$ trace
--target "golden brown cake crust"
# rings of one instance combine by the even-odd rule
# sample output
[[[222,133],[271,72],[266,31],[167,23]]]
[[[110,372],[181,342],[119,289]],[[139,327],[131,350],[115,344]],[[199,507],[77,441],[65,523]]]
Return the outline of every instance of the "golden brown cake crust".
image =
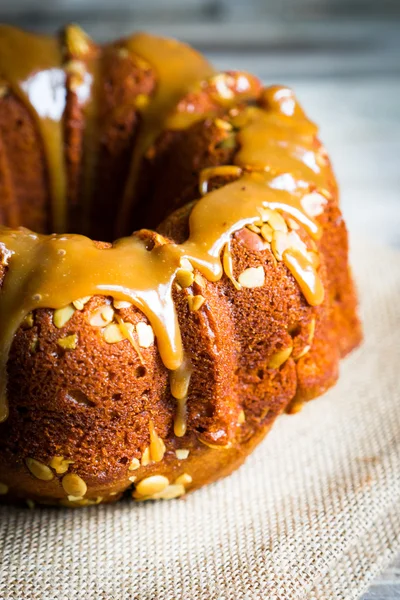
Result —
[[[293,235],[307,256],[314,256],[325,294],[322,302],[308,302],[296,277],[274,247],[274,232],[267,222],[237,227],[230,237],[229,246],[232,274],[225,264],[221,279],[212,282],[197,265],[183,265],[171,288],[186,358],[190,357],[190,383],[186,399],[185,435],[177,435],[177,400],[150,320],[140,308],[99,292],[60,309],[41,307],[29,313],[14,336],[7,367],[8,418],[0,426],[0,501],[32,500],[42,503],[81,506],[118,500],[127,489],[136,500],[178,497],[226,475],[239,466],[283,411],[297,412],[305,402],[322,394],[337,381],[339,359],[360,343],[361,331],[357,313],[357,300],[349,268],[347,233],[339,208],[337,187],[324,148],[313,134],[311,144],[325,171],[323,209],[312,216],[323,235],[313,240],[306,227],[285,211],[280,212],[285,234]],[[64,121],[67,166],[69,223],[78,230],[103,239],[112,239],[113,216],[124,201],[126,180],[132,167],[132,152],[141,134],[143,106],[157,100],[158,81],[156,68],[118,43],[99,49],[88,38],[80,46],[68,45],[64,56],[68,90]],[[245,144],[240,119],[253,118],[266,99],[260,83],[249,75],[247,94],[239,90],[240,75],[229,73],[196,86],[181,98],[168,126],[155,137],[140,162],[139,176],[133,178],[137,200],[125,225],[129,232],[137,224],[158,227],[157,233],[143,228],[131,238],[144,243],[149,252],[164,245],[184,244],[190,234],[190,218],[200,198],[213,190],[222,190],[252,169],[237,161]],[[50,204],[44,157],[33,118],[11,93],[0,100],[0,223],[17,227],[21,222],[36,231],[48,230]],[[82,66],[98,74],[95,108],[80,105],[74,79]],[[0,295],[7,293],[8,269],[7,245],[0,242]],[[223,84],[233,91],[227,106],[215,101],[215,88]],[[171,127],[189,108],[193,119],[184,129]],[[27,161],[26,175],[17,177],[16,166],[23,156]],[[95,153],[95,165],[84,164],[90,149]],[[12,126],[20,120],[20,134],[12,136]],[[112,245],[96,241],[97,249],[109,250]],[[86,185],[91,197],[82,198]],[[320,190],[308,189],[309,196]]]
[[[0,102],[0,128],[1,132],[0,151],[1,173],[0,187],[1,191],[0,200],[0,221],[13,227],[20,225],[22,221],[26,227],[41,232],[47,231],[49,225],[50,197],[46,177],[43,149],[40,137],[24,104],[9,90],[5,88],[3,97]]]

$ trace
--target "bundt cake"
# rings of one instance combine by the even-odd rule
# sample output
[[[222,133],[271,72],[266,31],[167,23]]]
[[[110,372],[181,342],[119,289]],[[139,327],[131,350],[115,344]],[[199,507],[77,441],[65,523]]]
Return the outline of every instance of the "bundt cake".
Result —
[[[78,507],[118,500],[125,491],[136,500],[175,498],[230,473],[242,463],[283,411],[292,413],[336,383],[339,359],[356,346],[361,338],[356,296],[348,264],[346,230],[338,203],[338,190],[325,149],[318,140],[316,126],[308,120],[289,88],[277,86],[265,88],[255,76],[239,72],[216,72],[200,54],[182,43],[141,34],[99,47],[74,24],[55,37],[36,36],[5,25],[0,30],[0,492],[2,501],[26,501]]]

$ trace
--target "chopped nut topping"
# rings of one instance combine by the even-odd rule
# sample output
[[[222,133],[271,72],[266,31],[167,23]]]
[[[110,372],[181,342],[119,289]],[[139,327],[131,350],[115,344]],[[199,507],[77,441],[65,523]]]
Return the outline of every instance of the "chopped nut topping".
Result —
[[[267,249],[270,249],[270,245],[257,233],[251,231],[246,227],[235,233],[235,239],[247,248],[253,252],[261,252]]]
[[[141,461],[141,465],[143,466],[147,466],[151,462],[150,449],[148,446],[144,451],[142,455]]]
[[[243,410],[242,409],[239,413],[238,418],[238,424],[240,425],[244,423],[246,419],[245,414]]]
[[[121,326],[115,323],[112,323],[106,327],[103,332],[103,336],[105,341],[110,344],[117,343],[122,341],[128,339],[125,334]],[[126,330],[132,335],[135,326],[131,323],[124,323]]]
[[[285,233],[280,231],[276,231],[273,233],[273,237],[271,247],[275,257],[279,261],[283,259],[283,256],[286,250],[296,250],[304,256],[310,260],[310,256],[308,252],[307,247],[295,231],[291,231],[290,233]]]
[[[138,322],[136,325],[136,331],[137,333],[139,346],[143,348],[147,348],[151,346],[154,342],[154,333],[152,327],[144,322]]]
[[[167,486],[164,490],[152,496],[151,499],[154,500],[160,499],[164,500],[168,500],[172,499],[177,498],[185,494],[185,487],[181,484],[172,484]]]
[[[75,311],[74,305],[70,304],[62,308],[55,310],[53,316],[53,321],[55,326],[60,329],[68,322],[73,315]]]
[[[178,460],[184,460],[188,458],[190,451],[187,449],[177,449],[175,452],[176,456]]]
[[[89,38],[85,33],[79,26],[74,24],[75,25],[69,25],[66,29],[66,45],[68,50],[73,56],[80,57],[84,57],[88,52],[90,48]]]
[[[8,493],[9,489],[9,487],[5,484],[0,482],[0,495],[6,495]]]
[[[69,495],[68,496],[67,498],[69,502],[77,502],[83,500],[83,496],[79,496]]]
[[[131,308],[129,307],[133,306],[131,302],[122,300],[113,299],[113,304],[115,309],[118,309],[116,310]]]
[[[156,232],[152,232],[153,237],[156,244],[159,246],[165,245],[167,243],[167,239],[163,236],[160,234]]]
[[[205,298],[201,295],[189,295],[188,298],[188,303],[190,311],[194,312],[200,309],[203,304],[204,304],[205,300]]]
[[[87,304],[91,298],[91,296],[85,296],[87,297],[83,297],[76,300],[72,303],[75,308],[80,311],[84,309],[85,304]]]
[[[34,477],[40,480],[45,481],[50,481],[54,478],[54,474],[48,466],[32,458],[26,458],[25,462],[29,470]]]
[[[194,282],[201,287],[205,287],[206,283],[206,281],[202,275],[198,273],[194,276]]]
[[[260,234],[261,230],[260,227],[259,227],[254,224],[249,224],[247,225],[247,229],[248,229],[254,233],[259,234]]]
[[[128,477],[128,480],[132,482],[132,483],[136,481],[137,477],[138,476],[132,476]]]
[[[238,280],[239,284],[243,287],[247,288],[251,288],[262,287],[265,281],[265,274],[263,266],[259,265],[261,266],[255,267],[251,267],[246,269],[239,275]]]
[[[264,239],[268,242],[270,243],[272,241],[273,237],[273,231],[272,227],[268,224],[264,224],[261,228],[261,234]]]
[[[114,317],[114,310],[110,305],[106,304],[96,309],[89,317],[89,322],[91,326],[98,327],[104,327],[112,322]]]
[[[62,348],[66,350],[69,350],[76,349],[78,342],[78,335],[76,334],[72,334],[63,338],[59,338],[56,343]]]
[[[131,461],[129,467],[127,468],[131,471],[137,470],[140,466],[140,462],[137,458],[133,458]]]
[[[260,215],[261,219],[261,221],[259,222],[257,222],[261,227],[262,223],[267,223],[272,212],[272,210],[273,209],[260,207],[257,209]]]
[[[193,480],[191,476],[189,474],[185,473],[184,473],[178,477],[175,481],[174,483],[179,485],[180,484],[186,486],[184,485],[189,485]]]
[[[293,350],[293,346],[290,346],[279,351],[272,356],[268,364],[268,368],[278,369],[281,365],[285,363],[290,356]]]
[[[274,210],[272,210],[270,214],[268,219],[268,223],[274,231],[278,231],[287,232],[288,230],[286,223],[284,219],[280,214],[280,213]]]
[[[288,230],[285,220],[279,212],[275,210],[268,208],[260,208],[259,211],[263,222],[269,224],[274,231],[278,231],[287,232]]]
[[[126,339],[124,334],[121,330],[120,326],[115,323],[111,323],[104,329],[103,334],[104,340],[109,344],[117,343],[125,339]]]
[[[65,492],[69,495],[75,496],[84,497],[87,492],[87,486],[83,479],[79,475],[72,473],[64,476],[62,480],[62,486]]]
[[[81,502],[84,503],[86,504],[84,505],[96,505],[100,504],[103,500],[103,497],[99,496],[93,499],[85,499]]]
[[[68,470],[70,465],[74,463],[74,461],[64,459],[64,457],[62,456],[54,456],[51,460],[49,464],[49,466],[55,470],[57,474],[65,474]]]
[[[103,497],[97,497],[93,499],[84,498],[80,496],[69,495],[66,499],[61,499],[60,504],[64,506],[74,506],[85,507],[95,505],[101,504]]]
[[[21,327],[24,329],[28,329],[33,327],[34,323],[33,313],[31,312],[29,312],[22,321],[21,323]]]
[[[111,322],[114,316],[114,312],[113,308],[109,305],[106,305],[100,313],[101,317],[105,323],[107,323]]]
[[[136,485],[136,489],[132,496],[135,498],[146,496],[152,496],[152,495],[163,491],[169,485],[169,481],[166,476],[158,475],[153,475],[142,480]]]
[[[177,272],[176,277],[177,281],[182,288],[186,288],[192,285],[194,280],[194,276],[193,272],[190,271],[185,269],[179,269]]]
[[[231,131],[233,128],[233,126],[228,122],[222,119],[218,118],[217,117],[214,121],[214,123],[217,127],[218,129],[222,129],[227,131]]]

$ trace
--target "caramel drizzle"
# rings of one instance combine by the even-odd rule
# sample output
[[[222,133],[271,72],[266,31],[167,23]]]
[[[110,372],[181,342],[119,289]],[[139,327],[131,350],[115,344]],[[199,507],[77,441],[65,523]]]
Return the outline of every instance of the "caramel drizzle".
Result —
[[[66,95],[65,86],[66,76],[62,66],[62,53],[56,38],[27,33],[11,26],[0,25],[0,77],[5,80],[13,92],[29,110],[34,119],[42,139],[47,163],[51,192],[52,226],[54,231],[66,231],[66,176],[64,156],[62,117],[65,109]]]
[[[172,396],[177,400],[177,409],[174,422],[174,434],[178,437],[182,437],[185,435],[187,427],[187,406],[186,406],[192,370],[190,362],[186,356],[181,365],[175,370],[170,372],[170,388]]]
[[[98,294],[109,295],[121,300],[128,300],[140,309],[149,319],[156,335],[161,358],[168,369],[177,370],[183,362],[182,343],[171,288],[182,258],[187,258],[210,281],[218,281],[224,273],[220,254],[233,233],[243,227],[260,219],[260,209],[269,207],[279,209],[295,216],[301,213],[306,227],[312,235],[318,236],[319,231],[315,222],[301,212],[300,200],[288,192],[271,188],[268,174],[263,179],[250,173],[238,180],[208,194],[195,205],[189,219],[190,235],[187,241],[180,245],[169,243],[147,250],[144,241],[134,237],[120,239],[109,249],[99,248],[87,237],[75,235],[38,235],[25,230],[0,229],[0,244],[6,251],[8,269],[0,296],[0,421],[6,419],[6,366],[13,338],[22,320],[30,311],[43,307],[58,309],[78,298]],[[301,272],[299,282],[301,287]]]
[[[283,212],[302,224],[312,238],[318,239],[321,233],[318,225],[305,211],[301,202],[303,196],[315,190],[327,191],[330,172],[320,165],[315,147],[315,126],[306,119],[290,91],[285,88],[268,88],[262,100],[266,108],[250,107],[245,110],[238,138],[241,147],[234,160],[242,174],[236,181],[204,195],[193,208],[189,218],[190,235],[187,241],[179,245],[168,242],[149,251],[142,240],[135,236],[118,240],[111,248],[99,248],[87,237],[75,235],[37,235],[25,230],[0,229],[0,245],[8,268],[0,296],[0,422],[6,419],[8,413],[6,394],[7,361],[14,336],[22,321],[29,312],[41,307],[58,309],[81,297],[100,294],[131,302],[147,316],[154,330],[161,357],[166,367],[176,373],[172,377],[172,385],[179,397],[183,421],[186,392],[183,396],[179,373],[183,370],[183,379],[188,384],[191,375],[185,367],[180,331],[171,290],[181,259],[186,258],[210,281],[217,281],[222,277],[224,270],[221,254],[225,246],[229,254],[229,244],[232,234],[247,225],[259,221],[263,210],[267,208]],[[133,158],[131,177],[135,177],[135,164],[160,131],[172,107],[193,81],[208,75],[210,66],[195,53],[182,53],[182,45],[152,38],[143,34],[126,41],[127,48],[156,64],[159,77],[158,91],[143,116],[145,124]],[[315,266],[297,250],[290,249],[285,252],[285,262],[296,278],[309,303],[315,305],[323,301],[323,289]],[[47,117],[38,115],[43,136],[51,138],[53,134],[43,124]],[[25,57],[20,59],[28,78],[36,65],[25,65]],[[53,178],[57,179],[59,163],[49,161]],[[63,148],[55,126],[53,143]],[[24,98],[28,105],[32,98],[28,93]],[[4,59],[0,52],[0,73]],[[172,52],[166,52],[169,43]]]

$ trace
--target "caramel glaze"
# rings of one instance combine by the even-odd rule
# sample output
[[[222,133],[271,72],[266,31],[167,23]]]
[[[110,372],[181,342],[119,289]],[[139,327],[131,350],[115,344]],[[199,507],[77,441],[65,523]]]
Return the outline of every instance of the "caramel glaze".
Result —
[[[162,360],[168,369],[177,370],[183,362],[182,343],[172,296],[172,286],[182,258],[187,258],[210,281],[218,281],[224,273],[220,254],[233,233],[248,224],[258,221],[263,208],[272,208],[284,211],[301,221],[312,235],[319,236],[318,226],[301,209],[300,199],[284,190],[274,190],[271,185],[275,179],[269,176],[249,173],[236,181],[203,197],[195,206],[189,218],[190,235],[187,241],[180,245],[167,242],[151,250],[147,250],[145,242],[134,236],[116,241],[110,249],[100,249],[87,237],[75,235],[39,235],[23,229],[15,230],[0,227],[0,242],[8,269],[0,297],[0,400],[0,420],[6,419],[6,365],[13,338],[24,317],[32,310],[42,307],[61,308],[77,298],[98,294],[109,295],[121,300],[131,301],[147,316],[154,330]],[[311,263],[292,270],[310,304],[319,304],[324,299],[318,274]]]
[[[315,144],[316,127],[304,116],[290,89],[272,86],[263,91],[257,106],[249,106],[241,111],[235,126],[240,147],[232,167],[238,179],[220,188],[207,193],[207,178],[218,174],[219,166],[203,175],[201,182],[202,197],[194,206],[189,218],[189,238],[179,245],[165,238],[159,246],[149,249],[139,235],[120,239],[108,248],[101,248],[87,237],[67,234],[39,235],[24,229],[0,228],[0,248],[7,271],[0,296],[0,422],[5,420],[8,413],[6,397],[7,360],[14,336],[22,321],[29,312],[41,307],[60,308],[81,297],[100,294],[131,302],[147,316],[154,330],[160,354],[165,366],[171,371],[171,392],[179,401],[175,432],[179,436],[185,433],[185,400],[190,379],[190,363],[184,356],[180,332],[172,294],[172,286],[182,258],[187,258],[210,282],[222,278],[225,262],[229,267],[229,244],[232,234],[245,226],[262,220],[264,210],[274,210],[301,223],[311,238],[318,239],[321,234],[318,224],[301,203],[303,198],[311,193],[327,194],[329,172]],[[172,108],[189,86],[210,73],[210,66],[195,53],[180,53],[180,46],[141,34],[124,43],[131,51],[138,53],[153,65],[159,76],[157,92],[144,116],[144,125],[132,161],[131,177],[135,177],[138,159],[162,129]],[[52,68],[59,74],[59,57],[54,43],[45,38],[32,42],[37,51],[11,61],[14,66],[7,71],[11,86],[35,112],[35,99],[27,82],[35,81],[44,67],[48,83]],[[282,249],[282,259],[295,278],[310,306],[323,302],[324,292],[318,273],[318,260],[298,248],[290,246]],[[48,165],[55,191],[56,221],[61,226],[63,221],[65,186],[63,180],[61,131],[56,120],[36,111],[45,147],[54,150],[54,156],[48,155]],[[1,46],[0,51],[1,71],[5,73],[5,58],[14,55]],[[15,31],[5,28],[4,37],[13,47]],[[187,124],[193,123],[193,115],[187,109]],[[185,125],[181,114],[179,126]],[[224,102],[229,106],[229,93]],[[41,56],[48,49],[49,55]]]

